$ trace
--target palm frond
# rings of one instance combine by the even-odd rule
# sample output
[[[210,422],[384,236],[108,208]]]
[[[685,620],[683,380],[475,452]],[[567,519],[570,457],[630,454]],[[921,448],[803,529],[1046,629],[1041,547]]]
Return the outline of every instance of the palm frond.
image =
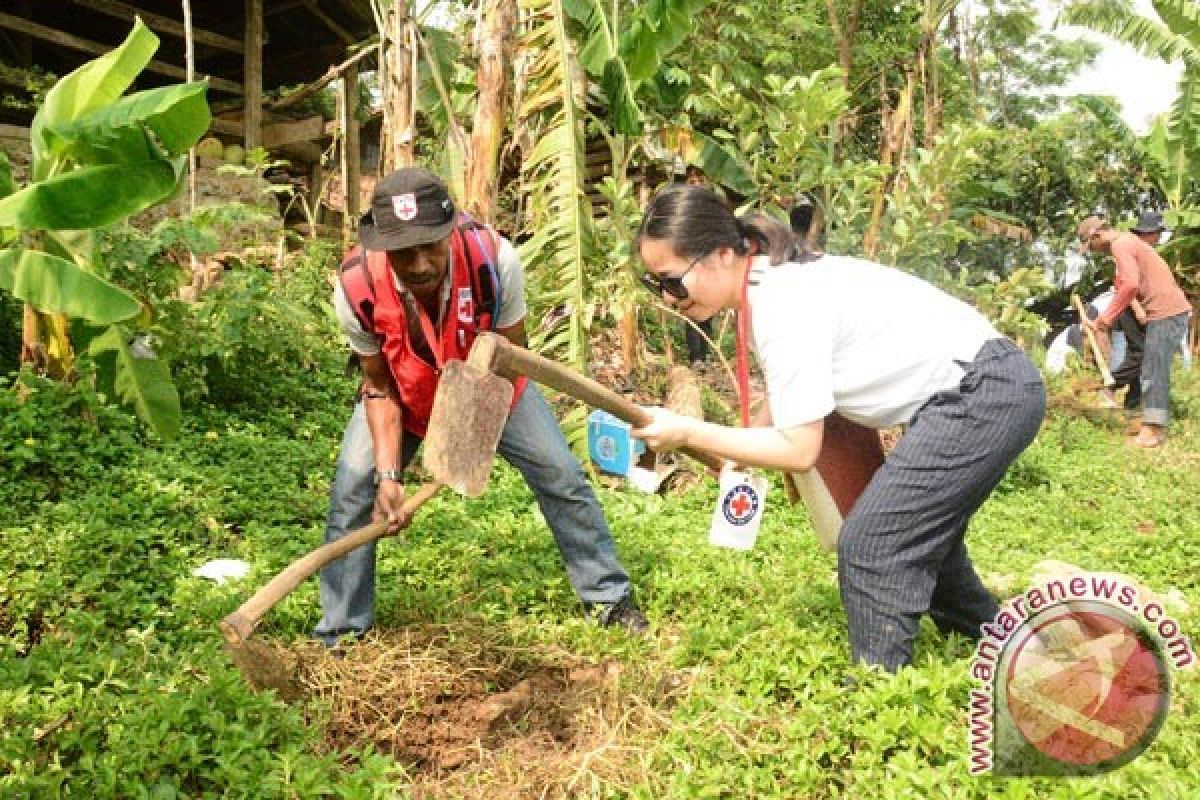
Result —
[[[1200,159],[1200,69],[1188,67],[1181,76],[1177,97],[1166,118],[1163,141],[1165,160],[1165,173],[1162,187],[1169,203],[1173,206],[1181,205]]]
[[[1156,13],[1172,33],[1185,37],[1195,46],[1200,47],[1200,5],[1194,0],[1152,0],[1152,5]]]
[[[1191,36],[1175,32],[1161,22],[1139,15],[1120,5],[1104,0],[1092,0],[1065,8],[1059,18],[1059,23],[1082,26],[1107,35],[1134,48],[1146,56],[1160,59],[1170,63],[1179,62],[1200,67],[1200,39],[1196,35],[1194,25],[1190,28]],[[1176,0],[1175,6],[1194,5]]]

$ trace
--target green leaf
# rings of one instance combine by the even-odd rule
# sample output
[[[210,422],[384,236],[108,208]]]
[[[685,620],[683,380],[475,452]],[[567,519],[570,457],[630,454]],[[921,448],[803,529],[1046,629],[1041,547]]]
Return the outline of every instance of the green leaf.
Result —
[[[163,439],[172,440],[177,437],[181,424],[181,412],[179,398],[167,364],[155,358],[142,358],[135,355],[127,343],[127,335],[121,327],[114,325],[90,342],[88,351],[101,367],[103,376],[111,375],[112,389],[119,401],[128,406]]]
[[[203,136],[211,121],[206,95],[207,82],[199,81],[140,92],[89,113],[63,125],[48,126],[45,132],[47,142],[55,156],[71,158],[81,164],[135,163],[164,157],[183,155]]]
[[[608,102],[609,117],[616,132],[628,135],[639,135],[642,130],[642,114],[634,95],[623,63],[618,59],[611,59],[605,65],[601,85],[603,91]]]
[[[0,201],[0,226],[11,226],[23,230],[75,230],[108,225],[166,199],[174,192],[179,178],[175,164],[165,161],[152,161],[139,164],[106,165],[81,168],[32,185]]]
[[[688,161],[700,167],[711,180],[744,195],[750,196],[758,193],[750,172],[740,160],[709,136],[694,130],[691,134],[691,143],[685,156]]]
[[[58,82],[48,93],[31,126],[31,143],[32,151],[31,180],[39,181],[47,178],[56,159],[51,152],[46,137],[46,128],[64,125],[93,110],[114,102],[131,86],[134,80],[150,61],[159,44],[159,39],[138,18],[125,42],[111,52],[85,64]]]
[[[95,324],[110,324],[133,318],[140,313],[141,307],[136,298],[127,291],[104,280],[69,261],[40,251],[14,248],[0,251],[0,287],[44,313],[63,313],[69,317],[83,319]]]
[[[11,163],[6,153],[0,150],[0,199],[4,198],[13,193],[15,186],[12,176]]]

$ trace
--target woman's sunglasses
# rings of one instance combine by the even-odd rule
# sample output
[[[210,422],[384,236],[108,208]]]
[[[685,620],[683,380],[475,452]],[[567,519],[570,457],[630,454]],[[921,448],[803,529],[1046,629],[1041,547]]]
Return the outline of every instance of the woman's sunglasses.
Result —
[[[690,296],[687,288],[683,282],[683,278],[704,258],[709,254],[705,253],[692,260],[684,271],[677,275],[657,275],[648,271],[643,271],[640,276],[640,281],[645,288],[659,296],[665,293],[677,300],[686,300]]]

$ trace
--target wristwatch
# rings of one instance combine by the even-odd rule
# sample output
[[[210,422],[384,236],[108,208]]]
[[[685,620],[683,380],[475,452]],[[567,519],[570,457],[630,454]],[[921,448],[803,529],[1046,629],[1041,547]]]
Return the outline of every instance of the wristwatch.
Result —
[[[377,487],[383,481],[403,482],[403,475],[402,470],[393,469],[376,471],[374,482]]]

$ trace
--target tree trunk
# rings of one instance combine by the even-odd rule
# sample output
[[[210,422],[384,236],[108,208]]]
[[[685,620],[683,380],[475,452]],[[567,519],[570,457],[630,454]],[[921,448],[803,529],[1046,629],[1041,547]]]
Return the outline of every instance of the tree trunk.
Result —
[[[665,407],[676,413],[698,419],[704,419],[701,385],[694,371],[688,367],[682,366],[672,366],[668,374],[668,389]]]
[[[517,10],[515,0],[489,0],[483,11],[478,43],[479,65],[476,74],[478,97],[472,132],[470,150],[467,156],[464,205],[468,211],[484,222],[494,223],[499,167],[499,154],[506,121],[513,32],[516,27]]]
[[[864,0],[851,0],[851,5],[844,25],[833,0],[825,0],[826,8],[838,56],[838,62],[842,72],[843,87],[848,93],[852,91],[851,74],[853,66],[853,47],[859,25]],[[837,152],[843,139],[853,134],[856,127],[856,116],[851,103],[850,109],[839,120],[834,133],[834,152]]]
[[[902,166],[910,127],[912,100],[915,85],[914,74],[909,72],[904,88],[894,110],[889,110],[888,104],[886,78],[881,75],[881,124],[883,129],[881,137],[879,163],[890,170],[876,190],[870,221],[863,242],[864,256],[869,259],[875,259],[879,246],[879,236],[888,197],[896,183],[898,172]]]
[[[394,8],[385,14],[385,30],[381,31],[383,43],[384,78],[381,82],[382,100],[385,116],[386,146],[382,148],[381,171],[384,175],[403,167],[412,166],[414,162],[413,143],[415,137],[412,92],[413,77],[408,27],[410,23],[408,0],[395,0]]]
[[[638,315],[636,307],[631,307],[629,311],[620,318],[618,325],[618,334],[622,357],[622,363],[627,377],[631,377],[640,366],[640,355],[638,329]]]
[[[29,365],[36,372],[56,380],[64,380],[72,374],[73,354],[67,332],[67,320],[63,314],[43,314],[26,303],[23,309],[22,339],[20,361],[22,365]]]

